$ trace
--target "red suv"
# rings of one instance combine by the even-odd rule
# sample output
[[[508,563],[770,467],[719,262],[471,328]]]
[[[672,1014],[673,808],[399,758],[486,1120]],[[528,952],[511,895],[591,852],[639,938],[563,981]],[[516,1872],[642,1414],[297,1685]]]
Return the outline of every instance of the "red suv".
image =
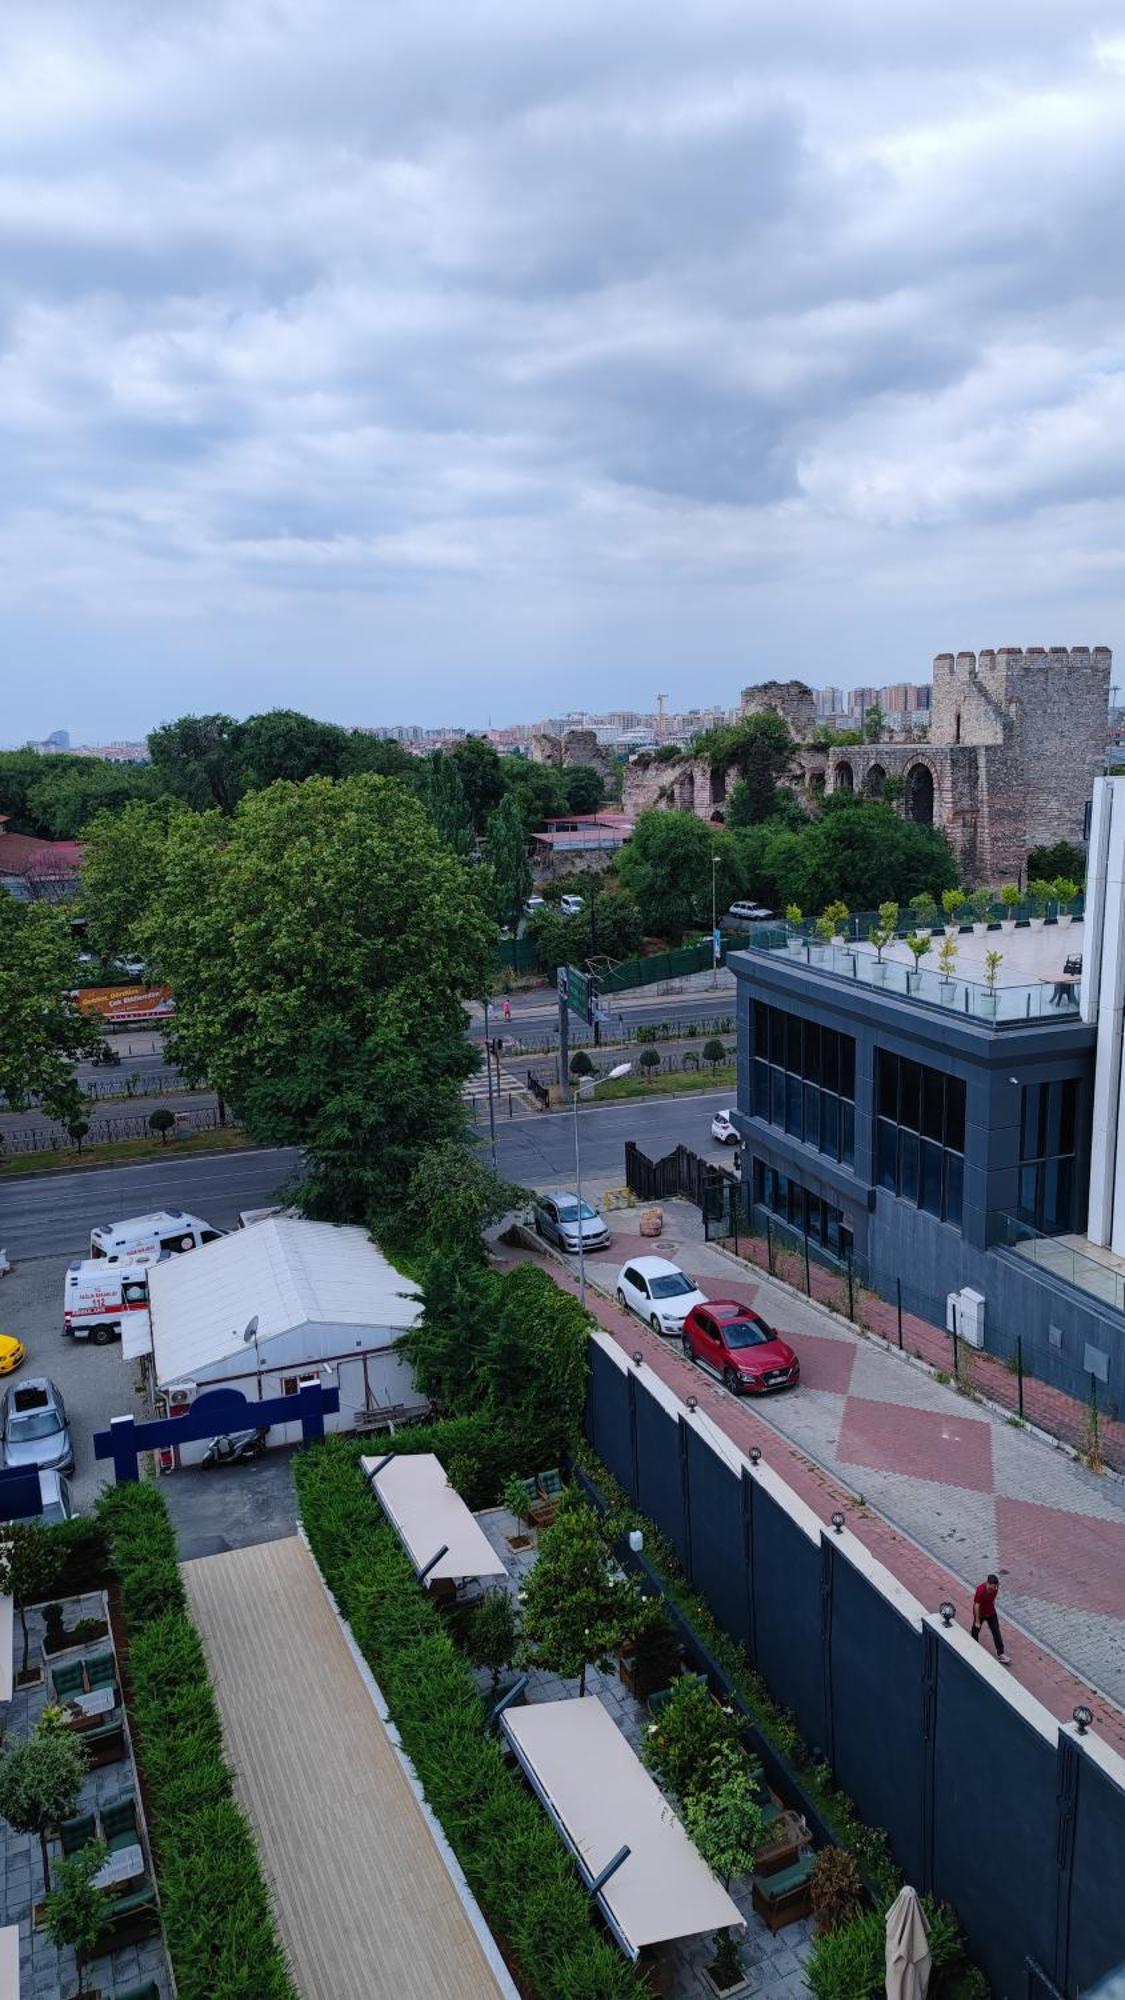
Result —
[[[689,1361],[706,1363],[719,1374],[725,1387],[733,1393],[761,1393],[796,1385],[800,1377],[799,1360],[791,1347],[752,1309],[737,1301],[712,1300],[691,1310],[684,1324],[683,1351]]]

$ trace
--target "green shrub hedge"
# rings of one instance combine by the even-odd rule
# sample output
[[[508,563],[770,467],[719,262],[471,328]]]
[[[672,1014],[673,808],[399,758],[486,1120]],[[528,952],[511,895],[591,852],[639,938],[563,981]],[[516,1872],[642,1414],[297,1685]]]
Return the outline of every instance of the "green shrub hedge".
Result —
[[[126,1636],[130,1721],[149,1800],[151,1833],[166,1936],[180,2000],[294,2000],[249,1824],[232,1797],[231,1775],[223,1755],[221,1726],[199,1637],[187,1613],[172,1524],[159,1491],[149,1484],[110,1488],[99,1501],[98,1516],[108,1535],[111,1567],[119,1582]]]
[[[405,1749],[488,1921],[538,2000],[640,2000],[644,1989],[635,1970],[600,1930],[577,1871],[541,1808],[505,1760],[498,1742],[484,1734],[486,1713],[470,1667],[422,1590],[406,1557],[360,1474],[354,1442],[331,1438],[296,1456],[295,1472],[303,1524],[321,1569],[381,1687]],[[421,1435],[431,1441],[417,1448],[432,1449],[433,1427]],[[396,1450],[413,1436],[409,1431],[395,1441]]]

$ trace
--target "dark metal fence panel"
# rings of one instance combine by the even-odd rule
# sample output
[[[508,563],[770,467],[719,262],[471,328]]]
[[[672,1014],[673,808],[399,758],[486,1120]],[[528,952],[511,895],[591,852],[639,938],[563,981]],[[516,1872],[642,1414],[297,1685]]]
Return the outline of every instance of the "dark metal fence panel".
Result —
[[[740,1519],[740,1480],[696,1430],[689,1426],[687,1436],[693,1583],[709,1604],[717,1620],[727,1632],[745,1646],[749,1641],[749,1580]]]
[[[949,1644],[940,1645],[933,1753],[933,1887],[935,1895],[952,1903],[966,1927],[975,1953],[997,1994],[1014,1995],[1022,1990],[1026,1957],[1031,1956],[1048,1968],[1053,1963],[1056,1908],[1056,1758],[1054,1748]]]
[[[1066,1912],[1069,1948],[1066,1961],[1057,1967],[1056,1976],[1069,1993],[1083,1993],[1111,1969],[1125,1963],[1125,1898],[1120,1891],[1125,1883],[1125,1795],[1079,1743],[1073,1746],[1078,1765],[1071,1861]]]
[[[587,1433],[595,1451],[622,1487],[628,1491],[632,1484],[632,1470],[627,1375],[595,1341],[590,1346],[590,1373],[587,1412]]]
[[[757,1666],[775,1698],[793,1710],[807,1743],[823,1750],[826,1742],[821,1603],[821,1550],[760,1483],[753,1484],[753,1576]]]
[[[677,1422],[647,1391],[637,1396],[637,1456],[639,1483],[638,1504],[654,1521],[674,1547],[681,1562],[686,1564],[687,1557]]]
[[[864,1798],[864,1814],[886,1829],[895,1855],[910,1882],[922,1881],[923,1738],[920,1723],[922,1636],[828,1537],[833,1569],[829,1641],[833,1768],[839,1783],[850,1796]]]

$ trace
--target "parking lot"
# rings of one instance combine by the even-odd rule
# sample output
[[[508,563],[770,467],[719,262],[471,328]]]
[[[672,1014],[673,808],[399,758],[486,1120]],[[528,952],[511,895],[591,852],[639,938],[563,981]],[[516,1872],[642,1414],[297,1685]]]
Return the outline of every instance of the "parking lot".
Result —
[[[74,1340],[63,1332],[63,1285],[69,1257],[57,1256],[20,1262],[0,1283],[0,1331],[18,1336],[27,1346],[27,1359],[13,1376],[0,1379],[0,1389],[31,1375],[46,1374],[56,1382],[65,1400],[75,1449],[75,1473],[71,1482],[76,1509],[87,1512],[110,1469],[93,1458],[92,1432],[107,1426],[112,1416],[144,1412],[135,1388],[139,1364],[123,1361],[119,1344],[100,1347]],[[75,1256],[89,1246],[76,1243]]]

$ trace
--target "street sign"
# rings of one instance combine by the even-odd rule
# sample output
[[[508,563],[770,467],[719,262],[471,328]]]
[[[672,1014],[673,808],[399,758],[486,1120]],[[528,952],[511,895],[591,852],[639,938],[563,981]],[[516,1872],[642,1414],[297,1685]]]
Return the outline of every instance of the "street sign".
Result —
[[[565,969],[565,990],[564,985],[564,970],[560,967],[559,978],[560,999],[565,999],[571,1012],[588,1024],[593,1025],[596,1013],[597,989],[595,981],[591,975],[577,968],[571,966]]]

